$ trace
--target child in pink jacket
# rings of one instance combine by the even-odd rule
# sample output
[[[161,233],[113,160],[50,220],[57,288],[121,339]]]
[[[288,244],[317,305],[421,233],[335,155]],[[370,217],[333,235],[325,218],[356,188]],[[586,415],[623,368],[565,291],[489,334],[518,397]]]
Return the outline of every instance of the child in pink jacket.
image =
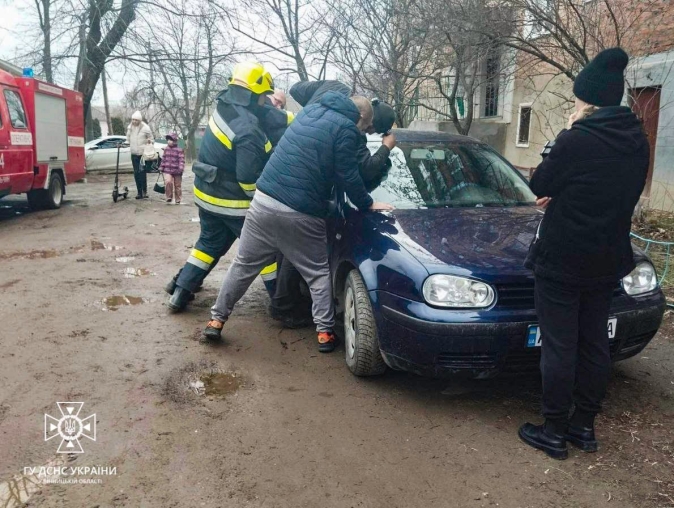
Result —
[[[171,133],[166,136],[168,145],[165,149],[159,170],[164,174],[165,182],[166,202],[171,204],[175,190],[175,200],[176,204],[180,204],[182,195],[182,176],[184,169],[185,158],[183,149],[177,146],[178,138],[177,133]]]

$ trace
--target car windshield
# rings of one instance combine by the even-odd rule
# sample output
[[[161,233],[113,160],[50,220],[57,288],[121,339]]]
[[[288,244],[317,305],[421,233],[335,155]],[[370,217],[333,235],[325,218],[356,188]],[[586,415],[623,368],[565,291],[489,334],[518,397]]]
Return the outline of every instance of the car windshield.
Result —
[[[488,146],[476,143],[436,144],[428,145],[416,143],[400,143],[390,154],[392,166],[384,180],[371,194],[374,200],[389,203],[400,209],[448,207],[512,206],[533,204],[536,198],[525,181],[516,170]]]

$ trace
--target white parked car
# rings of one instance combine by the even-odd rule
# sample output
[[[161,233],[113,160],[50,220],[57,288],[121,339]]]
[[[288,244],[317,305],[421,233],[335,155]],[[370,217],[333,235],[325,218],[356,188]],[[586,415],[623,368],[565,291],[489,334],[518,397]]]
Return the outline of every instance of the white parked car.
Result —
[[[85,144],[85,149],[86,165],[87,171],[98,170],[114,170],[116,166],[117,156],[117,145],[120,143],[126,143],[126,136],[112,135],[102,137],[91,141]],[[119,158],[119,167],[120,171],[133,171],[129,146],[124,144],[120,149]],[[162,159],[166,144],[155,140],[154,146]]]

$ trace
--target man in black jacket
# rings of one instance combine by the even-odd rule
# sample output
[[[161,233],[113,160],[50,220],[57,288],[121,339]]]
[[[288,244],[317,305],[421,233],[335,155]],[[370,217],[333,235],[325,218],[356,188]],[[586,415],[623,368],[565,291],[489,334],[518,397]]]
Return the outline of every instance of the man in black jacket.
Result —
[[[571,117],[568,128],[558,136],[548,155],[538,167],[531,180],[531,189],[548,206],[525,265],[534,270],[536,308],[541,329],[543,394],[542,411],[546,422],[542,425],[523,424],[518,434],[527,444],[544,451],[553,458],[564,459],[568,456],[567,441],[588,452],[597,450],[594,421],[606,392],[611,363],[607,325],[613,291],[620,280],[635,268],[630,240],[631,218],[645,184],[649,160],[649,146],[640,121],[628,107],[620,106],[624,91],[624,71],[628,63],[628,55],[618,47],[602,52],[580,72],[575,81],[576,111]],[[569,420],[572,405],[576,406]]]

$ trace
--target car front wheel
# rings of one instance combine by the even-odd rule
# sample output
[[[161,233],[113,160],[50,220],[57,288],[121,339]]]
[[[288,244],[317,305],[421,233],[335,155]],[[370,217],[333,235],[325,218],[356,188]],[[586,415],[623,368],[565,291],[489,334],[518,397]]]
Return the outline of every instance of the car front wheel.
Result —
[[[353,270],[349,273],[346,283],[344,304],[345,308],[344,317],[345,357],[348,368],[355,376],[373,376],[385,373],[386,367],[380,351],[376,325],[368,292],[358,270]]]

